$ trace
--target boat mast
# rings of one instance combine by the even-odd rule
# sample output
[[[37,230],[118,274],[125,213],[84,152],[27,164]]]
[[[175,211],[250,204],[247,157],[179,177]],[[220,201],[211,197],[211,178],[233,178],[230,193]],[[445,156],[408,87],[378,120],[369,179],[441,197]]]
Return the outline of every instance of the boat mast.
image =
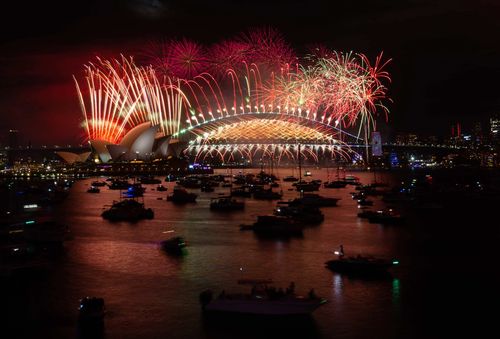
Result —
[[[298,156],[299,172],[299,182],[303,181],[302,180],[301,163],[301,157],[300,142],[298,145]]]

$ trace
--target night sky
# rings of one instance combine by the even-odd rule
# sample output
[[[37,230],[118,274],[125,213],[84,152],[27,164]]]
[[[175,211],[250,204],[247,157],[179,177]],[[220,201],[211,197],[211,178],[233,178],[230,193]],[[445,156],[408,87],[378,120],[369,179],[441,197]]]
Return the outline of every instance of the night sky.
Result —
[[[5,143],[5,136],[10,128],[20,129],[23,142],[31,141],[34,145],[76,143],[84,141],[83,132],[79,125],[82,118],[71,76],[83,77],[83,64],[97,56],[107,57],[132,54],[152,41],[164,38],[186,37],[208,44],[229,38],[250,27],[271,26],[280,30],[299,53],[310,43],[322,43],[338,51],[351,51],[365,53],[372,59],[383,50],[385,57],[394,59],[388,68],[393,80],[389,93],[394,102],[389,104],[390,112],[388,131],[448,135],[451,123],[462,122],[466,130],[475,121],[483,121],[500,110],[500,1],[433,1],[429,0],[337,1],[254,1],[239,3],[217,0],[203,2],[154,0],[92,1],[75,0],[63,3],[39,1],[35,4],[19,2],[1,10],[0,97],[0,142]]]

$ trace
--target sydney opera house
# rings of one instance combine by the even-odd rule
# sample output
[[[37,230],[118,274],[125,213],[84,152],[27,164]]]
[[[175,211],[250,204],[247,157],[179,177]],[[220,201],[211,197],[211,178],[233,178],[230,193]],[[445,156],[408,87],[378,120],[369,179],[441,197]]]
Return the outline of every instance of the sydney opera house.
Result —
[[[92,151],[79,154],[68,152],[56,152],[60,157],[68,163],[72,164],[76,162],[85,162],[91,154],[97,162],[106,163],[111,161],[116,162],[125,162],[137,160],[140,161],[150,161],[158,159],[166,159],[171,156],[178,156],[178,140],[165,135],[159,131],[159,125],[154,125],[150,122],[145,122],[136,126],[126,133],[119,144],[115,144],[102,140],[89,140]]]

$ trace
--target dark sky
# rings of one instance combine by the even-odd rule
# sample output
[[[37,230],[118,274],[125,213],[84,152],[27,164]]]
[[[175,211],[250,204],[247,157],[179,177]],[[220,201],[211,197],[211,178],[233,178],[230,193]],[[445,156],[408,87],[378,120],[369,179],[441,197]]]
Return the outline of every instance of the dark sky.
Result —
[[[139,47],[159,38],[188,37],[207,44],[228,38],[249,27],[272,26],[280,30],[298,51],[310,43],[321,42],[339,51],[352,51],[364,53],[373,58],[383,50],[385,57],[393,59],[388,69],[392,77],[389,130],[445,135],[453,122],[462,122],[466,130],[474,121],[484,121],[491,115],[500,111],[500,1],[433,1],[429,0],[337,1],[247,1],[243,2],[214,0],[210,1],[125,0],[119,1],[76,0],[63,2],[39,1],[34,4],[19,1],[1,10],[0,61],[0,138],[11,128],[19,129],[25,142],[31,140],[34,144],[51,143],[76,143],[84,140],[80,126],[81,116],[72,79],[72,74],[82,77],[83,64],[97,56],[116,56],[120,53],[131,54]]]

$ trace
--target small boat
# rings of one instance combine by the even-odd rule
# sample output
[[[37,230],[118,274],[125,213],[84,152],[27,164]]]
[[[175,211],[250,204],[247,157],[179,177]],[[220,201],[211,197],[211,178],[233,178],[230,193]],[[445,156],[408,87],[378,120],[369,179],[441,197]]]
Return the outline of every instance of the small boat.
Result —
[[[318,191],[321,185],[321,183],[319,183],[316,181],[312,181],[308,182],[300,180],[292,185],[295,186],[297,191],[306,192]]]
[[[152,219],[154,216],[154,211],[150,208],[145,208],[143,203],[138,202],[137,200],[131,199],[125,199],[118,202],[113,203],[113,205],[107,210],[102,213],[102,217],[111,221],[134,221],[142,219]]]
[[[319,208],[315,206],[293,205],[288,202],[278,202],[277,206],[273,213],[278,216],[289,217],[302,223],[312,225],[318,224],[324,221],[324,215]]]
[[[100,189],[98,187],[92,186],[87,190],[87,193],[100,193]]]
[[[343,245],[340,245],[340,250],[334,252],[339,258],[325,262],[326,267],[336,272],[362,276],[376,276],[385,275],[388,273],[388,269],[399,264],[399,260],[389,260],[358,255],[355,257],[345,257],[344,254]]]
[[[264,189],[255,191],[253,195],[254,199],[263,200],[270,200],[281,199],[281,198],[283,194],[281,193],[272,191],[272,188],[268,188],[270,189]]]
[[[79,321],[86,323],[98,323],[102,322],[105,314],[105,307],[103,298],[91,297],[85,297],[80,300],[80,303],[78,308],[79,314]]]
[[[224,196],[222,197],[212,198],[210,204],[210,210],[225,211],[241,210],[245,208],[245,203],[242,201],[238,201],[234,199],[229,196]]]
[[[161,180],[158,179],[152,176],[142,176],[138,178],[138,181],[142,184],[161,184]]]
[[[108,188],[114,190],[123,190],[128,189],[128,188],[130,185],[128,181],[122,180],[113,180],[111,184],[112,185],[108,185]]]
[[[299,179],[292,175],[290,176],[285,176],[283,179],[284,182],[295,182],[299,181]]]
[[[251,197],[252,193],[249,186],[243,186],[231,190],[230,195],[233,196],[247,197]]]
[[[336,181],[332,181],[326,182],[323,184],[324,188],[345,188],[347,184],[345,181],[339,180],[334,180]]]
[[[162,186],[161,184],[157,186],[156,189],[156,190],[161,192],[169,190],[168,189],[168,188],[163,186],[163,184]]]
[[[357,200],[358,204],[358,207],[363,206],[371,206],[373,205],[373,201],[372,200],[368,200],[364,198],[360,199]]]
[[[187,190],[179,186],[175,186],[173,190],[173,193],[167,196],[167,201],[171,201],[175,203],[181,204],[186,203],[191,203],[196,202],[197,194],[187,192]]]
[[[291,237],[296,236],[301,237],[303,234],[303,230],[304,224],[301,222],[290,217],[285,216],[267,215],[257,216],[257,221],[252,225],[252,229],[256,235],[260,236],[269,237]]]
[[[128,198],[142,197],[145,191],[145,188],[139,183],[136,183],[129,185],[127,189],[124,193],[122,194]]]
[[[327,300],[316,296],[312,288],[307,296],[302,296],[295,293],[295,287],[292,282],[285,292],[282,288],[278,289],[270,285],[273,281],[264,279],[243,279],[238,281],[239,284],[251,285],[252,287],[249,293],[238,293],[230,294],[223,291],[219,294],[217,298],[213,298],[213,292],[210,290],[203,291],[200,295],[199,300],[204,312],[261,316],[288,316],[309,315],[319,307],[327,302]]]
[[[91,186],[97,187],[101,187],[106,185],[106,183],[101,181],[93,181],[91,184]]]
[[[330,207],[337,206],[337,203],[341,198],[324,197],[318,194],[310,193],[303,193],[302,196],[291,201],[291,204],[296,205],[312,206],[319,207]]]
[[[214,192],[214,190],[213,186],[207,183],[201,186],[201,191],[204,192]]]
[[[394,225],[397,224],[401,224],[404,220],[404,219],[400,214],[396,212],[392,209],[388,209],[384,210],[380,210],[378,211],[374,214],[368,217],[369,222],[371,223],[390,224]]]
[[[183,254],[183,250],[186,246],[186,242],[185,242],[184,238],[180,237],[181,236],[177,236],[172,238],[165,240],[160,243],[162,249],[166,252],[173,255],[181,255]]]

